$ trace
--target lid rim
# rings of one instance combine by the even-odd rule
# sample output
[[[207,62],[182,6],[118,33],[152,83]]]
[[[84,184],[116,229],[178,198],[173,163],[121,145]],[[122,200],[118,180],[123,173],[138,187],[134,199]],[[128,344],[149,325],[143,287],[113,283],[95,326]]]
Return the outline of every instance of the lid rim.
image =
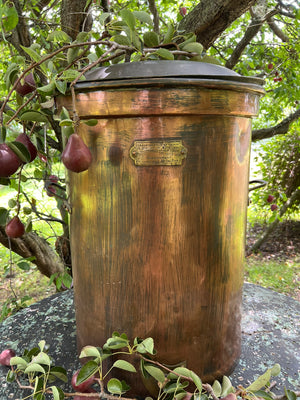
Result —
[[[100,67],[90,71],[85,74],[85,80],[77,82],[76,87],[80,87],[83,82],[91,82],[124,81],[135,79],[135,80],[165,78],[200,79],[215,80],[215,79],[227,81],[238,82],[253,83],[262,86],[263,79],[256,77],[245,77],[225,67],[219,65],[193,61],[169,60],[158,60],[154,61],[144,61],[129,63],[116,64],[105,67]]]

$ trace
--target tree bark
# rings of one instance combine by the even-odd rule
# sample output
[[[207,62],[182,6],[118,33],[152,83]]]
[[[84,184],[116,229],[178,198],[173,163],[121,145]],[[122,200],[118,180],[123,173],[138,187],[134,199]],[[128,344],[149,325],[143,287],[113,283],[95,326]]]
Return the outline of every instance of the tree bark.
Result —
[[[34,263],[42,274],[50,278],[50,276],[57,273],[59,275],[63,274],[65,270],[65,266],[61,260],[45,239],[39,236],[34,232],[26,233],[20,238],[14,239],[10,239],[10,246],[9,244],[9,240],[5,232],[5,228],[2,226],[0,226],[0,243],[7,248],[11,248],[12,251],[17,254],[24,258],[36,257],[31,263]]]
[[[208,49],[213,43],[231,24],[234,21],[248,10],[254,4],[256,0],[241,0],[237,2],[236,0],[217,0],[213,1],[209,0],[202,0],[193,10],[182,19],[178,27],[178,31],[193,32],[197,35],[197,39],[204,47],[204,49]]]
[[[86,4],[86,1],[80,0],[63,0],[61,4],[61,26],[62,30],[66,32],[73,40],[75,40],[79,32],[83,31],[87,32],[90,31],[92,23],[91,16],[89,13],[89,10]]]
[[[284,134],[288,133],[291,124],[295,121],[300,118],[300,109],[298,109],[293,113],[291,114],[281,122],[278,124],[272,127],[257,130],[253,130],[252,133],[252,140],[253,142],[268,138],[270,138],[279,134]]]

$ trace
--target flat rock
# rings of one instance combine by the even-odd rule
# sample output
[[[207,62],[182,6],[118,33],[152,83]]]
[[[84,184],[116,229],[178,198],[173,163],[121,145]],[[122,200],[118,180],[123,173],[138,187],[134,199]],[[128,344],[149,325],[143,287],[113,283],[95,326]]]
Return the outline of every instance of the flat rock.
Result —
[[[241,385],[245,387],[268,368],[279,362],[281,366],[281,374],[273,379],[277,384],[273,390],[276,393],[283,393],[284,387],[294,390],[300,390],[300,353],[299,349],[300,317],[300,303],[289,297],[256,285],[245,283],[243,299],[242,336],[242,352],[239,362],[230,378],[234,386]],[[44,339],[50,347],[49,353],[53,359],[55,365],[62,366],[67,370],[69,382],[74,371],[80,367],[76,346],[76,330],[73,300],[73,291],[69,290],[52,296],[30,306],[5,320],[0,326],[0,350],[11,348],[15,350],[17,355],[21,355],[26,348],[36,347],[39,341]],[[16,383],[6,383],[7,367],[0,366],[0,400],[10,399],[20,400],[30,393],[19,389]],[[69,384],[59,386],[66,391],[71,391]]]

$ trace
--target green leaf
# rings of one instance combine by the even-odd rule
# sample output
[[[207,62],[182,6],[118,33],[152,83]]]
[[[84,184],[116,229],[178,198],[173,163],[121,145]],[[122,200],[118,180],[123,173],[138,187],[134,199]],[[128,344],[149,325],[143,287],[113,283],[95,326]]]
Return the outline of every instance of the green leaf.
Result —
[[[267,391],[261,390],[253,392],[254,396],[257,398],[261,398],[267,400],[274,400],[274,398],[271,394],[266,392]]]
[[[107,384],[107,389],[110,393],[114,394],[118,394],[118,395],[122,394],[122,385],[121,381],[115,378],[113,378],[109,380]]]
[[[162,48],[159,49],[155,52],[160,58],[170,60],[174,60],[174,56],[169,50]]]
[[[104,346],[105,348],[114,349],[120,349],[124,347],[128,346],[128,340],[124,339],[120,337],[121,338],[109,338]]]
[[[90,357],[96,357],[100,359],[101,357],[101,355],[97,347],[91,346],[85,346],[81,351],[79,358]]]
[[[146,32],[143,36],[143,40],[146,46],[150,48],[155,47],[157,47],[159,44],[159,38],[158,34],[152,31],[150,32]]]
[[[46,345],[46,341],[44,340],[40,340],[42,341],[39,341],[38,345],[41,351],[42,352],[43,352]]]
[[[3,207],[0,207],[0,225],[5,227],[6,223],[9,213],[7,209]],[[0,183],[1,185],[1,181]]]
[[[38,63],[39,61],[40,63],[41,57],[35,50],[34,50],[30,47],[26,47],[21,45],[20,47],[29,55],[32,60]]]
[[[163,371],[159,368],[150,364],[145,364],[144,367],[145,370],[153,377],[159,382],[162,383],[165,381],[165,375]]]
[[[66,371],[64,368],[57,366],[55,366],[50,369],[50,375],[52,375],[56,378],[66,383],[68,382],[68,379]]]
[[[126,9],[123,9],[120,13],[120,15],[122,19],[123,22],[129,27],[131,31],[134,31],[135,27],[136,21],[134,14],[130,11]]]
[[[147,12],[141,11],[133,11],[133,15],[136,16],[134,17],[140,21],[149,25],[153,25],[153,22],[151,17]]]
[[[71,64],[77,57],[79,53],[79,49],[80,50],[77,46],[76,48],[69,48],[67,52],[67,60],[68,64]]]
[[[221,397],[225,397],[227,394],[235,392],[234,391],[234,389],[230,380],[227,376],[223,376],[222,385],[222,390]]]
[[[59,123],[59,125],[63,127],[66,126],[73,126],[73,121],[70,119],[63,119],[65,120],[61,120]]]
[[[191,373],[192,371],[184,367],[178,367],[174,369],[168,376],[169,379],[178,379],[178,376],[179,375],[186,377],[191,377]],[[177,375],[175,374],[179,374]]]
[[[222,65],[221,62],[214,57],[206,55],[204,55],[201,60],[203,62],[219,65]]]
[[[274,376],[278,376],[280,374],[281,370],[281,368],[279,364],[277,362],[271,369],[271,375]]]
[[[29,264],[26,262],[20,261],[22,262],[20,262],[17,264],[18,268],[19,268],[24,271],[29,271],[31,269],[30,264]]]
[[[195,34],[194,33],[190,33],[190,34],[183,36],[186,38],[183,42],[179,44],[179,48],[181,49],[189,43],[197,42],[196,41],[197,39]]]
[[[120,35],[116,35],[111,38],[112,41],[117,43],[121,45],[128,46],[130,46],[131,43],[128,37],[124,35],[118,34]]]
[[[7,70],[4,77],[7,89],[15,82],[15,79],[20,69],[20,65],[19,65],[16,63],[11,63],[7,69]]]
[[[46,353],[42,352],[39,353],[39,354],[32,359],[32,362],[40,364],[44,364],[50,367],[51,361],[49,357]]]
[[[152,338],[147,338],[140,343],[139,343],[136,349],[137,351],[138,352],[142,354],[148,353],[150,354],[154,354],[154,342]]]
[[[133,372],[137,372],[135,367],[130,363],[124,360],[118,360],[114,362],[113,367],[115,367],[126,371]]]
[[[24,111],[20,116],[20,120],[22,121],[26,121],[43,122],[48,122],[46,115],[38,111]]]
[[[45,370],[40,364],[36,363],[31,363],[33,364],[29,364],[25,370],[24,373],[26,373],[26,374],[30,372],[40,372],[44,374],[45,374]]]
[[[246,389],[246,391],[257,391],[266,386],[270,380],[271,376],[271,369],[268,369],[264,374],[260,376],[251,384]]]
[[[97,22],[101,24],[102,25],[104,24],[107,19],[111,17],[111,14],[107,12],[102,13],[99,17],[98,16]]]
[[[98,124],[98,120],[96,119],[92,119],[88,120],[84,120],[83,123],[89,126],[93,126],[92,127],[97,125]]]
[[[166,393],[174,393],[182,390],[186,388],[189,384],[189,382],[184,382],[182,383],[178,381],[176,382],[171,382],[167,383],[163,390]]]
[[[72,39],[71,38],[66,32],[60,30],[56,30],[50,33],[49,34],[46,40],[48,41],[52,41],[55,43],[70,43]]]
[[[62,81],[58,80],[55,82],[56,86],[56,87],[60,93],[65,94],[67,89],[67,83],[66,81]]]
[[[203,50],[203,46],[200,43],[196,42],[190,42],[192,43],[188,43],[184,46],[183,46],[182,50],[185,51],[193,53],[199,53],[197,54],[201,55]]]
[[[9,370],[6,377],[6,381],[10,383],[14,382],[16,378],[16,376],[14,372],[10,369]]]
[[[212,386],[212,388],[216,397],[220,397],[222,392],[222,388],[220,382],[217,380],[215,380]]]
[[[2,24],[5,30],[6,31],[10,31],[14,29],[17,25],[19,20],[17,11],[14,6],[10,6],[12,7],[5,7],[2,9],[2,13],[4,10],[4,16],[2,19]]]
[[[285,388],[284,387],[285,394],[288,400],[296,400],[297,398],[297,396],[295,392],[287,389]]]
[[[193,381],[199,392],[201,395],[202,389],[202,382],[200,378],[195,372],[191,371],[191,377],[193,380]]]
[[[40,87],[37,88],[37,91],[42,94],[47,95],[52,95],[54,93],[56,86],[54,81],[51,81],[50,83],[44,86]]]
[[[21,357],[12,357],[10,360],[10,365],[17,365],[17,368],[23,370],[28,366],[28,362],[24,359]]]
[[[27,148],[23,143],[15,141],[11,142],[7,142],[8,147],[19,157],[22,162],[27,163],[30,161],[31,157],[31,156]]]
[[[51,386],[50,389],[52,392],[53,396],[53,400],[63,400],[65,398],[64,393],[62,390],[63,389],[58,388],[55,386]]]
[[[92,377],[97,372],[99,367],[97,363],[95,361],[91,360],[84,364],[83,366],[80,370],[78,375],[77,378],[77,385],[78,385],[84,382],[88,379]]]
[[[172,23],[168,25],[168,28],[165,36],[163,42],[163,44],[167,44],[171,42],[172,42],[175,31],[175,27],[174,27],[173,23]]]

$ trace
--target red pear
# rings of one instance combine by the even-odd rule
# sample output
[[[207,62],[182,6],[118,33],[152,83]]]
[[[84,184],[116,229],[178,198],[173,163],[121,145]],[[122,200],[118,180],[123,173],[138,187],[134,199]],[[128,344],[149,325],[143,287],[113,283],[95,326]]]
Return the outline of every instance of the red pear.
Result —
[[[36,158],[37,154],[37,150],[35,146],[30,139],[25,133],[21,133],[15,140],[25,145],[29,152],[31,156],[30,161],[31,162]]]
[[[8,177],[16,172],[20,165],[21,165],[21,161],[17,155],[4,143],[0,143],[0,177]]]
[[[74,133],[69,138],[66,146],[63,152],[61,157],[62,161],[68,170],[78,173],[84,171],[88,169],[92,161],[92,155],[89,149],[85,144],[82,139],[78,134]]]
[[[0,364],[6,366],[10,366],[10,359],[16,355],[15,351],[11,349],[6,349],[2,351],[0,355]]]
[[[13,238],[18,238],[22,236],[25,232],[25,228],[23,224],[20,220],[18,216],[15,216],[9,221],[5,228],[5,231],[8,237]]]
[[[22,85],[21,81],[19,81],[16,87],[16,91],[19,95],[23,97],[28,94],[32,92],[36,89],[36,84],[32,72],[24,77],[24,82]]]
[[[84,382],[80,384],[77,384],[77,379],[79,372],[79,370],[77,370],[72,377],[71,384],[74,389],[75,390],[79,392],[87,392],[90,390],[90,386],[94,383],[94,376],[93,376],[89,378]]]

